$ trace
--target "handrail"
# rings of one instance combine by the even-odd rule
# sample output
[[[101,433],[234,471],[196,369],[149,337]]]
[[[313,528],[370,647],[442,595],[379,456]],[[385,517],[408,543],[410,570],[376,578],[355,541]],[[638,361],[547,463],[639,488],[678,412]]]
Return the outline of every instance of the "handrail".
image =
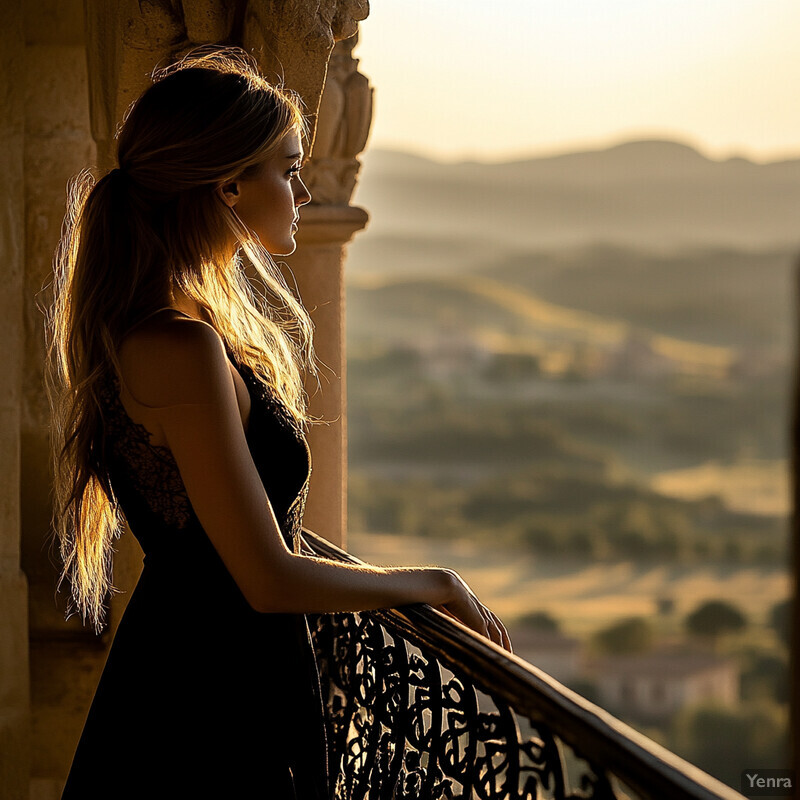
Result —
[[[698,800],[743,800],[743,795],[629,726],[518,656],[507,652],[461,623],[425,604],[358,612],[376,621],[390,633],[408,641],[451,671],[469,679],[481,691],[503,701],[518,714],[529,719],[536,727],[544,726],[597,771],[616,776],[640,797],[655,800],[692,798]],[[306,528],[302,528],[305,540],[316,555],[355,564],[366,563]],[[620,796],[609,788],[612,797]]]

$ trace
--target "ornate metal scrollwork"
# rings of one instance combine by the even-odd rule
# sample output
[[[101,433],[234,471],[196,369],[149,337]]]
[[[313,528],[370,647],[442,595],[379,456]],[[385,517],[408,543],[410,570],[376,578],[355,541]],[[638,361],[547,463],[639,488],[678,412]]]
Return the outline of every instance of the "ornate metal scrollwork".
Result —
[[[580,759],[543,725],[519,716],[510,704],[461,673],[442,664],[432,652],[425,652],[369,612],[309,616],[325,699],[334,800],[434,800],[456,798],[536,800],[540,798],[618,800],[632,795],[614,790],[606,772]]]

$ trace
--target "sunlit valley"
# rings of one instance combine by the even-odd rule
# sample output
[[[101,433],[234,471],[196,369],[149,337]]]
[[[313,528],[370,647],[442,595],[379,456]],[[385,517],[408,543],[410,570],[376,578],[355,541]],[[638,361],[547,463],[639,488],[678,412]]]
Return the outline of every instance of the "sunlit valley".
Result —
[[[702,749],[708,732],[759,717],[772,733],[742,747],[763,751],[759,764],[780,766],[786,714],[787,648],[781,627],[788,593],[788,398],[793,344],[794,270],[800,201],[800,162],[759,165],[739,159],[712,162],[682,144],[640,141],[602,151],[510,164],[442,164],[401,153],[366,152],[357,199],[371,214],[370,227],[349,247],[347,284],[349,493],[350,550],[375,563],[439,563],[456,568],[509,624],[520,654],[723,779],[739,781],[720,754]],[[698,680],[715,684],[713,708],[647,700],[597,677],[610,669],[636,678],[636,666],[684,675],[676,685],[653,683],[653,695],[690,694]],[[719,619],[704,632],[689,622],[693,614],[716,602]]]

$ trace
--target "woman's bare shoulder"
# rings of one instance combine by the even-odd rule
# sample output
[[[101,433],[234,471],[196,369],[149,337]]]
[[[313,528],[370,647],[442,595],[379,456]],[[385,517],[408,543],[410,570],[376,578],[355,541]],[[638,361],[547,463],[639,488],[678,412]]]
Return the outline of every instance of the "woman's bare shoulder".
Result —
[[[218,332],[208,323],[176,313],[160,313],[139,324],[125,336],[120,346],[118,355],[124,384],[135,401],[141,405],[156,408],[185,403],[216,402],[230,387],[231,375],[223,341]]]

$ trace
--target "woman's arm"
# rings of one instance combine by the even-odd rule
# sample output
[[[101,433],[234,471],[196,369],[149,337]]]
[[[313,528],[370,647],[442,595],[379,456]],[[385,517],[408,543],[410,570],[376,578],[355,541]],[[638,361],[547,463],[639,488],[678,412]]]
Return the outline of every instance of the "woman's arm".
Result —
[[[353,565],[292,553],[287,547],[250,452],[242,424],[229,362],[218,333],[204,322],[184,318],[168,320],[128,336],[120,356],[126,386],[137,402],[152,409],[177,464],[192,505],[204,529],[248,603],[260,612],[329,612],[363,610],[420,602],[438,605],[451,601],[458,592],[454,573],[434,567],[387,568],[368,565]]]
[[[422,602],[434,605],[503,647],[511,650],[506,630],[495,615],[482,605],[456,572],[436,567],[387,567],[348,564],[308,555],[296,555],[287,547],[248,446],[238,406],[234,382],[222,340],[213,327],[199,320],[172,319],[129,335],[120,354],[124,382],[136,401],[152,409],[176,462],[193,508],[204,530],[251,608],[266,613],[342,612],[375,609]],[[198,595],[206,590],[198,584]]]
[[[290,558],[283,571],[274,581],[275,595],[266,611],[334,612],[366,610],[376,608],[389,608],[411,603],[427,603],[435,606],[449,603],[456,597],[455,576],[447,570],[436,567],[382,567],[371,565],[356,565],[314,556],[290,554]]]

